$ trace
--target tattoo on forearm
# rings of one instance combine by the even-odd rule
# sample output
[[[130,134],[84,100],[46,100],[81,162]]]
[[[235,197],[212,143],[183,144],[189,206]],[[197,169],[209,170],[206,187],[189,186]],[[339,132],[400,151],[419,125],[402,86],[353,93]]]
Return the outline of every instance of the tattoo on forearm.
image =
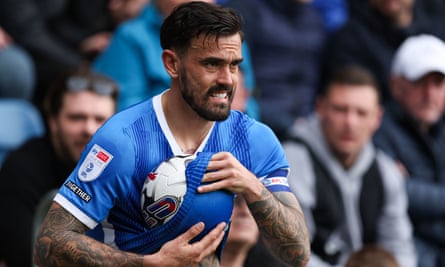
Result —
[[[220,265],[220,263],[216,255],[217,254],[213,254],[206,257],[206,258],[199,263],[199,267],[219,267]]]
[[[120,266],[139,267],[143,266],[143,256],[116,250],[105,244],[96,241],[83,234],[88,228],[68,213],[62,208],[56,204],[52,206],[42,226],[42,230],[36,242],[35,261],[41,266],[58,266],[62,267],[71,266]],[[50,251],[52,256],[48,256]]]
[[[262,193],[262,200],[250,204],[249,207],[252,213],[255,218],[267,245],[272,251],[276,255],[286,263],[292,266],[304,266],[308,259],[310,254],[309,235],[300,206],[291,193],[285,192],[281,192],[274,195],[265,188]]]

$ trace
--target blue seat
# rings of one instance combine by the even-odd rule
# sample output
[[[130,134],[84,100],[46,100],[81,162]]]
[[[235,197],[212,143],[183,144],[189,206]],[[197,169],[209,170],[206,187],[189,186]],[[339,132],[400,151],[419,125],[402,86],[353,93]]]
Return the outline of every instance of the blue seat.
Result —
[[[0,98],[0,168],[4,159],[9,152],[22,144],[31,137],[44,135],[45,130],[45,126],[40,113],[36,107],[27,100],[22,99],[4,98]]]

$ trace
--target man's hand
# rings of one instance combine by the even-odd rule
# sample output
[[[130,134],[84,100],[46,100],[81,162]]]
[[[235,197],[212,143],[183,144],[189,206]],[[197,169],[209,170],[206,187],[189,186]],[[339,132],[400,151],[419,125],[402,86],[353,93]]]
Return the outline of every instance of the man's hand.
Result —
[[[207,166],[207,171],[201,182],[210,184],[201,185],[197,190],[201,193],[223,189],[238,193],[243,195],[264,239],[266,246],[286,264],[290,266],[305,266],[309,260],[310,252],[310,248],[309,235],[302,210],[294,194],[286,191],[270,192],[255,175],[243,166],[231,153],[225,152],[221,152],[213,155]]]
[[[220,244],[224,236],[224,229],[226,225],[225,223],[220,223],[211,231],[199,241],[190,244],[190,241],[201,233],[205,228],[204,223],[200,222],[191,227],[190,229],[176,238],[164,244],[158,253],[151,255],[144,256],[144,266],[168,266],[175,267],[196,266],[207,257],[213,257],[216,259],[215,251]],[[208,266],[219,266],[217,260],[210,260],[207,262],[213,262],[217,265],[205,265]]]
[[[247,201],[250,202],[260,199],[261,192],[264,188],[263,186],[256,176],[247,169],[229,152],[221,152],[213,155],[207,167],[207,171],[202,180],[203,183],[209,183],[209,184],[198,187],[198,192],[202,193],[221,189],[225,189],[235,193],[242,193]]]

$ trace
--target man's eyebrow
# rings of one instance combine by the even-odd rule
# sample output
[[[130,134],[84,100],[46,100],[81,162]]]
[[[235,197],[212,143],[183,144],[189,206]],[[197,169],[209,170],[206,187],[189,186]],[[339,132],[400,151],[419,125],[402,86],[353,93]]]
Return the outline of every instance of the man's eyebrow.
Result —
[[[240,59],[236,59],[232,61],[232,64],[238,64],[238,65],[245,59],[243,58],[238,58]]]
[[[227,62],[231,64],[239,64],[245,59],[241,58],[235,59],[231,61],[228,61],[222,58],[214,57],[208,57],[200,60],[198,61],[205,63],[210,63],[208,62],[217,63],[223,63]]]

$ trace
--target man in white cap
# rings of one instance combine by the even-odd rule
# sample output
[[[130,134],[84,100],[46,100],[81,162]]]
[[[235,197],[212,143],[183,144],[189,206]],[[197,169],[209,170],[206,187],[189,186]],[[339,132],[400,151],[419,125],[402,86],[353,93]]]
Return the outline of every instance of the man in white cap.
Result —
[[[375,137],[376,144],[396,159],[406,176],[410,216],[413,223],[416,246],[419,259],[419,267],[445,267],[445,206],[443,200],[445,193],[445,121],[443,117],[445,106],[445,42],[431,35],[421,35],[408,38],[399,48],[394,57],[391,74],[390,86],[395,102],[390,104],[385,113],[382,125]]]

